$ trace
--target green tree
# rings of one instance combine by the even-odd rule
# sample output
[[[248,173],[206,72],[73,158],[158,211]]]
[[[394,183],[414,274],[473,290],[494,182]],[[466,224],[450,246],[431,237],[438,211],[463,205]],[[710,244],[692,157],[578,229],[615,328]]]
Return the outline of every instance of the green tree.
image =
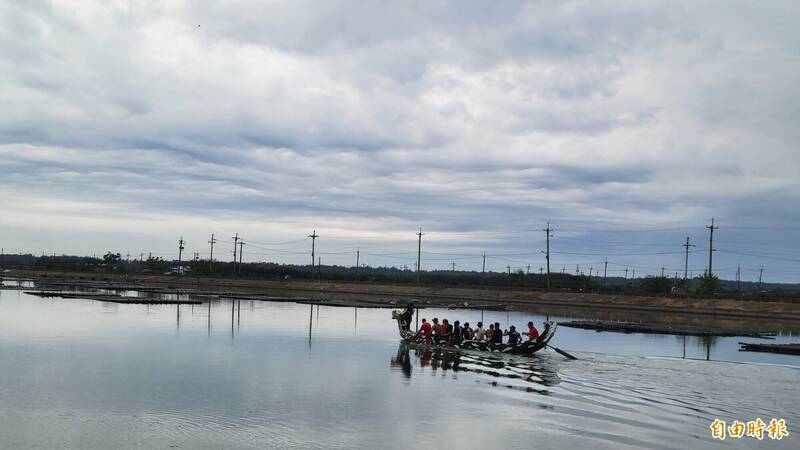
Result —
[[[108,252],[103,257],[103,262],[108,265],[112,266],[116,264],[121,261],[121,255],[120,253],[116,253]]]
[[[709,295],[714,293],[720,291],[721,287],[720,281],[718,277],[712,273],[707,273],[698,278],[698,284],[696,290],[697,293],[703,295]]]
[[[646,291],[650,293],[669,293],[673,286],[673,282],[671,278],[660,276],[647,276],[641,283],[641,288]]]

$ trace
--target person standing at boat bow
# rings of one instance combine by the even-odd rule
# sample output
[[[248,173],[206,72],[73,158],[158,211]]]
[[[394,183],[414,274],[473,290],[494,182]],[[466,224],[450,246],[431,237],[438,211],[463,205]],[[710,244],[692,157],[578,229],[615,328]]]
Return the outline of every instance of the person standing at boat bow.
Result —
[[[409,303],[406,308],[400,316],[400,320],[404,323],[406,331],[410,331],[410,327],[411,321],[413,317],[414,311],[414,303]]]

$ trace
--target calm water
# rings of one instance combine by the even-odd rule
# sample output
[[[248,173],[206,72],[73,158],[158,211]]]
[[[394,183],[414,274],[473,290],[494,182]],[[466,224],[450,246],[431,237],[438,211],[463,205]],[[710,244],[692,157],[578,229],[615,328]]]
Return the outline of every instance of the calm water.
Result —
[[[85,300],[41,299],[16,291],[0,291],[0,445],[5,448],[396,448],[424,445],[429,448],[677,448],[722,447],[723,443],[711,440],[709,426],[713,420],[786,419],[791,435],[781,441],[727,438],[725,447],[797,448],[800,357],[737,352],[738,337],[709,341],[671,336],[629,335],[560,328],[552,343],[581,358],[572,362],[549,350],[528,359],[464,357],[457,361],[441,360],[401,348],[388,310],[312,307],[288,303],[222,302],[191,306],[122,305]],[[486,313],[484,320],[521,325],[532,319],[539,323],[545,318],[526,314]],[[481,311],[426,310],[422,316],[478,321]],[[777,342],[793,340],[782,335]]]

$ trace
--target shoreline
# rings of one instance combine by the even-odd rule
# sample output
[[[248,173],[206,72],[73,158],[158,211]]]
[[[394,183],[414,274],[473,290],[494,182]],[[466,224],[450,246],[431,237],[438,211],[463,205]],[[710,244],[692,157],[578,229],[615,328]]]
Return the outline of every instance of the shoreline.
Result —
[[[495,309],[520,311],[547,308],[614,313],[668,313],[672,316],[742,319],[767,319],[773,321],[800,321],[800,304],[790,302],[766,301],[748,301],[723,297],[707,299],[625,295],[615,295],[553,291],[535,291],[465,287],[403,285],[295,280],[275,280],[154,275],[130,275],[81,272],[45,271],[12,269],[5,275],[15,278],[23,278],[44,284],[106,287],[116,285],[133,289],[159,287],[166,290],[195,290],[207,292],[254,294],[275,292],[302,293],[305,298],[317,302],[331,300],[370,304],[383,303],[388,306],[404,304],[412,300],[422,306],[463,307],[465,303],[489,310]]]

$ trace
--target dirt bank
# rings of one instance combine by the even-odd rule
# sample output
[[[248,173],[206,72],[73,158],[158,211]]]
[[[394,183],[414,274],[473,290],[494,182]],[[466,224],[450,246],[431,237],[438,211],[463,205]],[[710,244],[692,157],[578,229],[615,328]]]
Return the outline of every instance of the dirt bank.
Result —
[[[561,309],[575,311],[587,310],[620,313],[628,312],[657,313],[664,312],[673,315],[711,316],[722,318],[758,318],[774,320],[800,320],[800,304],[780,301],[746,301],[721,297],[710,299],[609,295],[588,293],[503,290],[456,287],[375,284],[365,283],[317,282],[294,280],[283,281],[233,278],[182,277],[157,275],[130,275],[22,270],[15,270],[6,274],[49,283],[102,283],[166,288],[171,289],[199,289],[217,292],[266,293],[282,292],[297,296],[309,297],[317,300],[332,299],[354,301],[369,299],[371,303],[379,301],[389,304],[402,304],[411,300],[433,306],[479,305],[491,310],[493,305],[514,310],[540,311],[544,308],[555,314]]]

